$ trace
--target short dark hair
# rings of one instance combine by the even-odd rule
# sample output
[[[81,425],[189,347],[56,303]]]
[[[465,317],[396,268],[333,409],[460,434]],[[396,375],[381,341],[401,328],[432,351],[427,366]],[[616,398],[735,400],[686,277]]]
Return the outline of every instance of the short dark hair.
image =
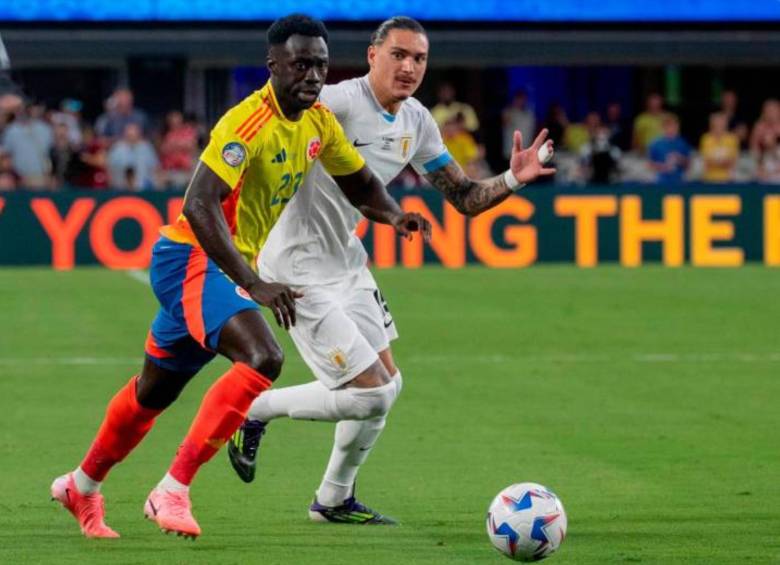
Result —
[[[323,22],[306,15],[297,13],[280,18],[273,22],[267,31],[267,40],[269,45],[283,45],[293,35],[299,35],[311,37],[322,37],[327,44],[328,40],[328,32]]]
[[[400,29],[412,31],[427,36],[425,28],[416,20],[410,17],[404,16],[394,16],[381,23],[376,30],[371,34],[370,45],[381,45],[386,39],[390,31],[394,29]]]

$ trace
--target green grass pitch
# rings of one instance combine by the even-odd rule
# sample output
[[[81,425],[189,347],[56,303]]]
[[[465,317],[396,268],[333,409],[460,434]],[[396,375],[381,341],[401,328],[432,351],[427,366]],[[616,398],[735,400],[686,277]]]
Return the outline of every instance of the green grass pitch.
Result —
[[[149,288],[124,273],[91,268],[61,273],[42,269],[0,269],[0,563],[236,563],[341,565],[346,564],[508,564],[489,544],[483,527],[487,504],[500,489],[514,482],[535,481],[551,487],[561,496],[569,516],[569,535],[553,564],[651,563],[780,563],[780,280],[777,272],[757,266],[736,270],[576,268],[547,266],[515,271],[421,269],[382,271],[376,274],[402,334],[393,351],[405,378],[405,389],[374,452],[360,475],[357,492],[366,503],[403,521],[398,528],[333,526],[309,523],[306,510],[328,458],[333,428],[332,424],[282,421],[272,424],[262,449],[262,465],[256,482],[246,486],[233,475],[223,452],[201,471],[192,489],[195,513],[205,533],[195,543],[163,535],[141,516],[144,497],[164,472],[207,387],[228,365],[220,359],[204,370],[128,460],[113,471],[105,485],[108,522],[124,536],[119,540],[86,541],[69,515],[49,500],[50,480],[78,464],[96,430],[109,397],[139,368],[144,336],[157,306]],[[303,382],[311,378],[286,335],[280,337],[288,358],[279,385]]]

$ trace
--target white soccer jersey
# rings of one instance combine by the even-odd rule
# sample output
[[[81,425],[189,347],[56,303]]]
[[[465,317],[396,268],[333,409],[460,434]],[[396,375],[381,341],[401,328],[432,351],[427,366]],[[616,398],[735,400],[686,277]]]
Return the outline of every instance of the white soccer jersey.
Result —
[[[333,180],[320,164],[316,164],[273,228],[260,254],[259,267],[261,276],[298,287],[336,282],[363,269],[367,261],[367,255],[361,241],[355,234],[355,229],[362,216],[350,203]],[[382,183],[388,184],[410,163],[421,174],[434,171],[453,160],[443,142],[437,126],[428,110],[413,97],[403,102],[396,116],[389,114],[378,103],[369,85],[368,76],[323,87],[320,99],[333,111],[349,138],[365,159],[367,164]]]

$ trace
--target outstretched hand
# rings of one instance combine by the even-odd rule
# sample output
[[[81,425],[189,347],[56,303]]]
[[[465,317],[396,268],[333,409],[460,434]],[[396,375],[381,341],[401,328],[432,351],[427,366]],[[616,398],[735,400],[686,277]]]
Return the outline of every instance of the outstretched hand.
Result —
[[[552,155],[553,149],[553,140],[546,140],[549,131],[546,128],[541,130],[531,146],[523,150],[523,144],[522,135],[519,130],[514,132],[512,155],[510,159],[510,169],[519,183],[526,184],[532,182],[541,176],[548,176],[555,173],[557,169],[550,167],[545,167],[539,158],[539,151],[545,144],[548,152]]]
[[[412,232],[416,231],[421,233],[424,241],[429,242],[431,238],[431,223],[420,214],[415,212],[401,214],[394,219],[392,224],[398,234],[411,241],[412,237]]]

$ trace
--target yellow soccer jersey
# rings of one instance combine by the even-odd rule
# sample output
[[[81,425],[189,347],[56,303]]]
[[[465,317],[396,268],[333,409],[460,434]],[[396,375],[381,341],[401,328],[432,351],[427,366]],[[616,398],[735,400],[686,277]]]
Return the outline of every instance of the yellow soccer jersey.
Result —
[[[212,129],[210,142],[199,159],[232,188],[232,192],[223,203],[223,209],[237,248],[254,268],[256,258],[270,231],[285,207],[301,185],[317,158],[332,176],[339,176],[355,173],[365,165],[364,160],[348,140],[332,112],[319,102],[305,111],[297,122],[288,120],[280,110],[270,81],[260,90],[255,92],[227,112]],[[181,215],[176,223],[162,228],[161,234],[175,241],[197,245],[197,241],[186,219]]]

